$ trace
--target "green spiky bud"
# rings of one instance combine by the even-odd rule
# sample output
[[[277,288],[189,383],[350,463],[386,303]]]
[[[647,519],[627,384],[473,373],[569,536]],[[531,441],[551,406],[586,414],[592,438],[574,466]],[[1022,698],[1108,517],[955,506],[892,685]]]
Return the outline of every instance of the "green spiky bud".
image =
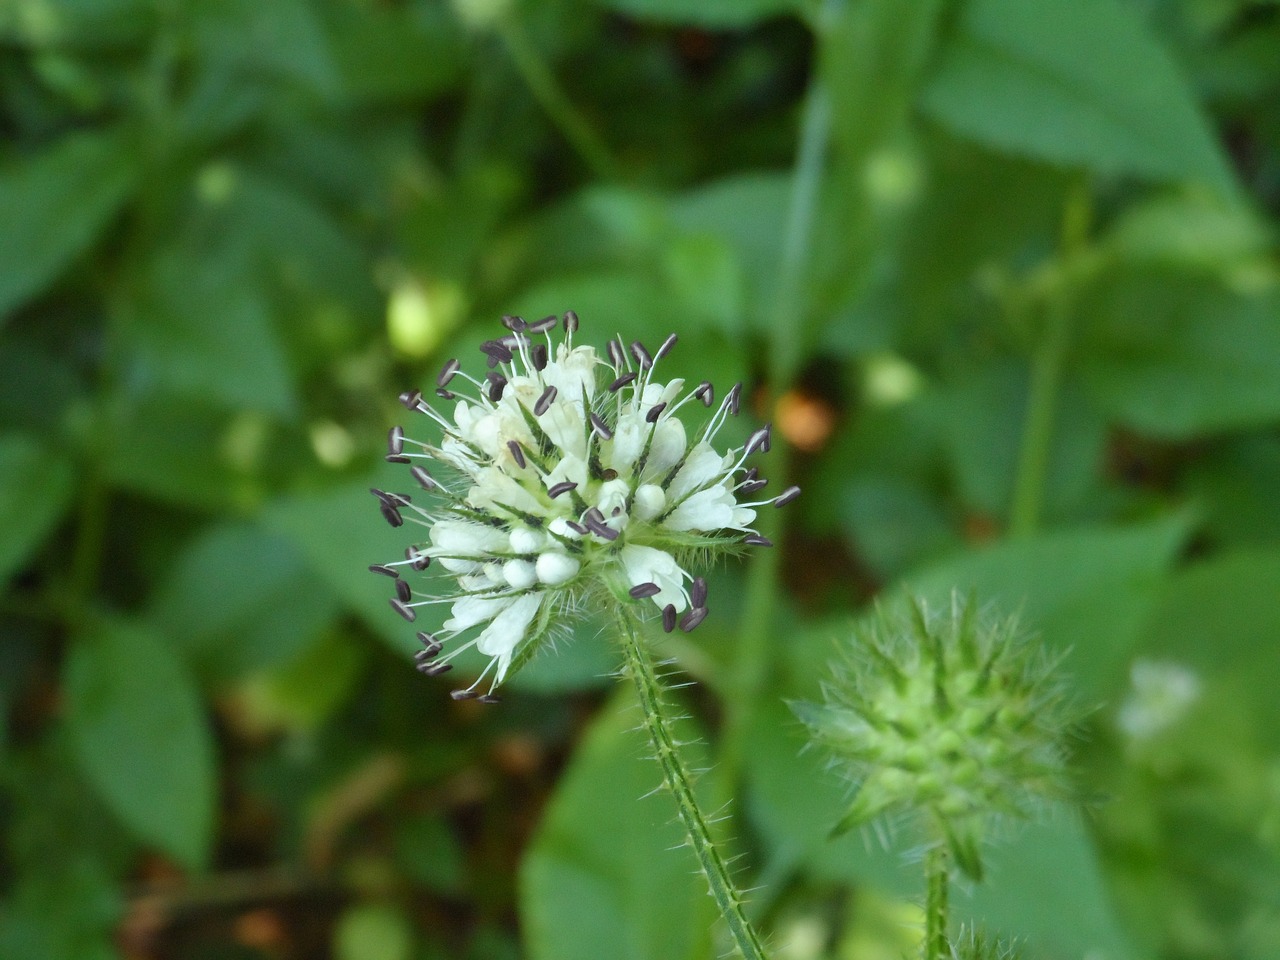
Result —
[[[835,666],[821,703],[793,703],[793,709],[854,785],[850,806],[833,831],[838,834],[886,814],[905,813],[922,816],[928,836],[946,845],[956,864],[973,879],[982,878],[981,847],[994,817],[1029,818],[1041,804],[1071,797],[1062,744],[1077,721],[1052,662],[1023,635],[1016,621],[984,615],[973,602],[954,595],[947,609],[932,609],[920,599],[896,615],[880,610],[856,629],[846,658]]]

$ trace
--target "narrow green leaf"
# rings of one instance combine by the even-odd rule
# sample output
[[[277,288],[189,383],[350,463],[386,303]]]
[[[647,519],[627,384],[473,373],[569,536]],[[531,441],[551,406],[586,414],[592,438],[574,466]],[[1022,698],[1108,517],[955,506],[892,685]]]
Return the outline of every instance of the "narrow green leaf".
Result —
[[[20,434],[0,434],[0,531],[0,584],[17,571],[65,512],[73,490],[72,465],[56,452]]]
[[[90,246],[132,192],[139,171],[130,136],[121,129],[70,134],[45,151],[0,170],[0,280],[0,323],[16,307],[53,283],[72,260]]]
[[[142,626],[106,621],[87,632],[72,649],[65,664],[64,683],[68,726],[75,753],[87,777],[114,812],[143,840],[156,846],[195,869],[206,863],[212,831],[215,801],[215,773],[212,735],[191,676],[171,648]]]
[[[559,786],[520,870],[520,903],[530,960],[687,960],[704,941],[711,922],[710,898],[691,852],[683,848],[684,831],[675,818],[673,798],[663,792],[647,796],[661,781],[661,774],[637,726],[633,695],[628,689],[596,719]],[[705,750],[690,744],[686,761],[694,768],[705,767]]]
[[[999,149],[1108,174],[1126,174],[1157,180],[1198,180],[1226,194],[1234,189],[1230,168],[1190,89],[1169,56],[1130,5],[1113,0],[976,0],[968,4],[923,96],[923,109],[951,130]]]

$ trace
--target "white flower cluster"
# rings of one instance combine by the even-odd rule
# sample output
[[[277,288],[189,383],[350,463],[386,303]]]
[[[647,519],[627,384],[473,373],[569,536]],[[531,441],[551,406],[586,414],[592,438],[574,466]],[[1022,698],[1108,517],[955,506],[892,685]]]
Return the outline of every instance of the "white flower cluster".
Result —
[[[407,495],[374,490],[385,518],[397,528],[407,519],[427,527],[427,540],[410,546],[403,561],[370,568],[395,579],[394,609],[411,623],[423,604],[451,603],[451,615],[438,635],[420,633],[419,669],[430,676],[448,671],[451,657],[473,645],[491,660],[479,679],[453,696],[494,700],[493,688],[530,656],[561,614],[577,609],[594,590],[631,602],[651,602],[661,613],[664,630],[695,628],[707,615],[705,582],[686,571],[681,561],[709,548],[771,544],[751,528],[758,506],[786,504],[800,492],[794,487],[771,499],[743,503],[767,484],[743,462],[754,451],[769,449],[769,428],[758,429],[744,447],[721,454],[712,443],[728,416],[739,411],[740,385],[692,437],[676,412],[691,401],[714,406],[712,386],[705,381],[686,393],[683,380],[658,381],[654,366],[677,343],[674,333],[652,354],[640,343],[610,342],[606,359],[589,346],[573,346],[578,319],[571,311],[563,319],[564,339],[556,344],[551,334],[562,325],[555,315],[529,325],[518,317],[503,317],[509,335],[482,345],[491,367],[485,379],[475,380],[450,359],[437,379],[437,396],[454,404],[451,419],[436,411],[417,392],[401,395],[403,405],[432,419],[444,433],[438,443],[408,440],[399,426],[390,431],[388,460],[407,464],[418,485],[438,496],[432,508],[422,508]],[[434,563],[454,583],[446,597],[423,596],[399,576],[401,566],[422,572]],[[461,482],[448,484],[430,472],[425,461],[444,467]],[[445,644],[476,627],[479,633],[441,657]],[[475,389],[469,398],[453,393],[459,380]],[[492,672],[488,693],[480,696],[476,688]]]

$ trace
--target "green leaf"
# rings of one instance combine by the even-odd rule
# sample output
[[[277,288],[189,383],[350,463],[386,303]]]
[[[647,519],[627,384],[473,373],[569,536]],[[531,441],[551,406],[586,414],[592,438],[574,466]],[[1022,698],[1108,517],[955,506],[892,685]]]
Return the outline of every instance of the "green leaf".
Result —
[[[329,10],[332,22],[329,34],[333,54],[347,96],[358,101],[421,100],[440,93],[458,80],[462,72],[462,44],[456,19],[445,7],[391,8],[361,8],[341,6]]]
[[[171,392],[236,408],[259,410],[281,416],[290,416],[297,408],[289,366],[273,323],[266,287],[252,269],[247,252],[218,247],[203,252],[194,241],[158,248],[147,273],[145,293],[136,307],[137,315],[130,329],[139,375]]]
[[[1274,655],[1280,645],[1280,551],[1273,546],[1232,551],[1186,568],[1170,579],[1142,633],[1141,653],[1147,657],[1178,662],[1229,684],[1237,693],[1233,703],[1247,709],[1255,720],[1255,729],[1276,745],[1280,740],[1280,660]]]
[[[1107,277],[1089,291],[1080,308],[1088,322],[1082,333],[1081,375],[1094,403],[1113,418],[1143,433],[1171,439],[1190,439],[1210,432],[1264,426],[1280,417],[1280,297],[1274,293],[1236,294],[1212,282],[1172,271],[1152,270]]]
[[[377,501],[368,491],[371,486],[389,490],[412,491],[414,485],[405,468],[387,465],[361,483],[347,484],[324,492],[284,496],[265,508],[262,519],[265,526],[288,537],[295,544],[308,565],[346,607],[359,615],[374,631],[405,657],[412,652],[415,629],[433,630],[447,617],[447,606],[424,607],[418,623],[409,625],[392,611],[387,601],[394,593],[389,579],[369,572],[368,566],[403,559],[406,546],[426,536],[420,527],[391,529],[379,513]]]
[[[1124,527],[1078,528],[1005,543],[961,555],[906,576],[893,602],[905,602],[907,595],[919,595],[934,603],[946,603],[953,590],[972,591],[979,603],[993,603],[1004,613],[1018,613],[1028,629],[1039,632],[1048,651],[1065,654],[1066,671],[1088,697],[1105,696],[1122,680],[1124,667],[1178,549],[1188,533],[1188,517],[1180,514],[1153,523]]]
[[[747,27],[767,18],[797,12],[798,0],[596,0],[603,6],[641,20],[722,29]]]
[[[414,937],[412,924],[401,910],[386,904],[363,904],[348,908],[339,919],[335,928],[333,949],[335,960],[410,960],[413,951]]]
[[[696,955],[695,946],[704,947],[711,920],[706,886],[690,852],[683,847],[684,831],[676,820],[673,799],[662,790],[650,796],[662,777],[638,728],[633,693],[627,689],[598,716],[565,773],[523,863],[519,878],[521,913],[530,960],[683,960]],[[705,768],[706,753],[693,744],[684,749],[688,767]],[[693,731],[685,729],[679,739],[688,742]]]
[[[81,767],[106,803],[144,841],[152,843],[190,867],[198,868],[206,864],[213,825],[216,786],[212,735],[192,679],[171,648],[144,627],[117,622],[97,624],[72,647],[65,664],[64,685],[69,733]]]
[[[16,308],[57,280],[73,259],[89,247],[131,194],[140,171],[131,136],[121,129],[68,135],[45,151],[0,169],[0,244],[0,323]]]
[[[26,437],[15,434],[0,435],[0,530],[5,531],[0,538],[0,584],[16,572],[42,542],[67,509],[73,490],[73,467],[58,453]]]
[[[309,569],[291,538],[249,524],[231,523],[211,528],[187,546],[154,596],[150,618],[175,646],[221,681],[289,659],[313,639],[335,616],[339,607],[331,591]]]
[[[1016,934],[1033,945],[1032,955],[1054,960],[1095,956],[1099,960],[1130,960],[1134,955],[1121,926],[1092,842],[1077,817],[1059,814],[1046,822],[1019,828],[1016,834],[983,852],[986,881],[967,890],[958,884],[954,895],[956,914],[980,927]]]
[[[1013,0],[974,0],[968,4],[923,96],[924,111],[955,132],[1002,150],[1107,174],[1126,174],[1160,181],[1196,179],[1226,194],[1233,190],[1233,176],[1215,138],[1179,70],[1130,5],[1113,0],[1043,0],[1034,4]]]

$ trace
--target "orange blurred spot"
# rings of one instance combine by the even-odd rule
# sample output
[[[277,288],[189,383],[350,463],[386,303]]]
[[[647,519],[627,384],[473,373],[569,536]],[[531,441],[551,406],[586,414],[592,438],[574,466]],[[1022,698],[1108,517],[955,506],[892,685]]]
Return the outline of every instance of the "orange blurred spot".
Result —
[[[236,918],[234,926],[234,939],[241,945],[266,951],[283,946],[287,937],[285,925],[278,912],[271,909],[262,908],[247,911]]]
[[[837,415],[833,407],[819,398],[792,390],[786,393],[779,399],[775,411],[775,426],[783,437],[795,448],[807,453],[817,452],[825,445],[835,427]]]

